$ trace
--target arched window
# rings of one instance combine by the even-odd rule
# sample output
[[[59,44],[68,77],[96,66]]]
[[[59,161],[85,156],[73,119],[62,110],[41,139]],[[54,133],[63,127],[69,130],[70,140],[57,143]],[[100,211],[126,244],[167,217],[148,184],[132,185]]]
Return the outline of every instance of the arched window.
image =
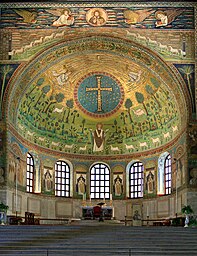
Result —
[[[144,167],[142,163],[140,162],[135,162],[130,166],[129,173],[129,197],[132,198],[138,198],[143,197],[143,189]]]
[[[71,181],[70,172],[70,167],[66,162],[62,161],[57,161],[55,164],[55,195],[57,196],[70,197],[70,179]]]
[[[165,183],[165,193],[166,195],[171,194],[171,190],[172,178],[171,163],[171,156],[172,155],[168,154],[165,160],[164,167]]]
[[[109,199],[110,197],[110,170],[108,166],[102,163],[98,163],[94,165],[93,165],[90,171],[90,192],[91,198],[98,199]]]
[[[26,191],[32,193],[34,192],[34,160],[31,154],[27,153],[27,165],[26,180]]]
[[[169,154],[169,152],[165,152],[161,154],[158,159],[158,170],[157,187],[157,194],[161,196],[161,195],[165,195],[165,162],[166,158]]]

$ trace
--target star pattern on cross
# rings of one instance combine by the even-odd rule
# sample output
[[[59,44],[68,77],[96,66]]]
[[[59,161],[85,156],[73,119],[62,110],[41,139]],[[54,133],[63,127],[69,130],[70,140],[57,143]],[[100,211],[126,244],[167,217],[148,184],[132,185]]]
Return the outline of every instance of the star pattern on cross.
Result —
[[[104,91],[111,91],[112,93],[113,89],[110,87],[111,88],[101,87],[101,80],[102,76],[98,76],[97,74],[96,78],[97,82],[97,87],[87,88],[86,87],[86,92],[97,91],[97,111],[100,112],[102,111],[102,96],[101,92]]]

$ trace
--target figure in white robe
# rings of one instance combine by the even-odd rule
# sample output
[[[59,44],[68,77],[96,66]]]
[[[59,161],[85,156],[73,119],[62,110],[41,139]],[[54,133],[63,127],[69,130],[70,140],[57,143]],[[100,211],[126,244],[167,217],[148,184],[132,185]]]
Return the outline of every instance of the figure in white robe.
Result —
[[[105,133],[103,129],[101,128],[103,128],[103,124],[99,123],[96,126],[96,130],[92,133],[93,137],[93,152],[100,152],[104,150],[104,149]]]

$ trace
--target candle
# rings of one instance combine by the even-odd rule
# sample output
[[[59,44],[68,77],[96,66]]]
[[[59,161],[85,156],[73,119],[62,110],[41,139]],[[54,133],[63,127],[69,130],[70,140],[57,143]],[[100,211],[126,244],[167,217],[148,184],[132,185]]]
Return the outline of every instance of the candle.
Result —
[[[110,199],[112,202],[112,194],[110,194]]]
[[[147,204],[147,216],[149,216],[149,208]]]

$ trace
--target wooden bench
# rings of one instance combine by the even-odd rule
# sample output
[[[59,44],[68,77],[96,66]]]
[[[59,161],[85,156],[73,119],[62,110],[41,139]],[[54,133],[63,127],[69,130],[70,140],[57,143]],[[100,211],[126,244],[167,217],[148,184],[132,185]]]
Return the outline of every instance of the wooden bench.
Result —
[[[22,217],[13,216],[9,216],[7,217],[9,225],[18,225],[22,223]]]

